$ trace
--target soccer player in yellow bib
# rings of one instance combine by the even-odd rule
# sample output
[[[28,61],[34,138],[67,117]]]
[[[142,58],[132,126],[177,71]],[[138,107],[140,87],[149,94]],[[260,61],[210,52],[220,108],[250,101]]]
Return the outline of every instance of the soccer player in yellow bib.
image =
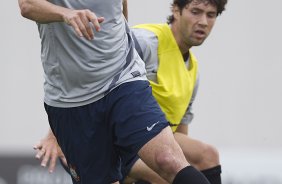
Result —
[[[146,65],[147,76],[150,81],[153,93],[171,126],[175,138],[182,149],[188,162],[202,172],[212,184],[221,184],[221,169],[218,151],[213,146],[192,138],[188,134],[188,127],[193,118],[192,106],[198,87],[198,71],[197,60],[191,51],[191,47],[201,45],[208,36],[213,27],[217,17],[224,11],[227,0],[174,0],[172,4],[172,14],[168,19],[168,24],[146,24],[134,26],[132,30],[135,40],[135,47],[141,57],[144,61]],[[136,159],[133,163],[123,164],[122,169],[123,173],[128,175],[123,182],[130,183],[139,180],[143,180],[152,183],[158,184],[167,183],[140,160]],[[48,150],[47,141],[52,139],[52,135],[48,135],[49,139],[45,138],[35,147],[39,150],[37,156],[39,158],[43,158],[42,165],[46,165],[51,156],[46,156],[40,149]],[[56,158],[60,154],[57,150],[52,158]],[[151,127],[146,127],[149,132]],[[51,144],[56,151],[55,146]]]
[[[221,169],[218,151],[213,146],[192,138],[188,136],[188,127],[193,118],[192,106],[198,87],[198,72],[197,61],[190,49],[194,46],[198,46],[202,44],[209,34],[213,27],[217,17],[225,8],[227,0],[174,0],[172,7],[172,14],[168,19],[168,24],[145,24],[135,26],[132,30],[135,36],[136,48],[139,54],[146,64],[147,76],[152,87],[153,95],[157,100],[167,119],[170,122],[175,138],[181,147],[189,163],[193,165],[203,173],[212,184],[221,184]],[[139,179],[158,184],[167,183],[154,173],[139,159],[133,166],[128,176],[135,179]]]

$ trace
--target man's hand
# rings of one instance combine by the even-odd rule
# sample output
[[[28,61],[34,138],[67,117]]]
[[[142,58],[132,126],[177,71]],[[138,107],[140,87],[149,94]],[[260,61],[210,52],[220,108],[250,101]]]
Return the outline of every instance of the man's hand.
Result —
[[[101,24],[104,20],[104,17],[97,17],[95,13],[89,10],[72,10],[68,9],[68,11],[64,12],[63,18],[65,23],[66,23],[74,28],[75,31],[78,36],[83,37],[83,36],[89,40],[91,40],[94,38],[94,34],[93,27],[93,25],[96,31],[100,31],[100,22]]]
[[[51,129],[45,138],[44,138],[37,144],[33,147],[37,152],[35,157],[40,160],[41,160],[41,166],[46,167],[49,161],[49,172],[51,173],[54,171],[56,163],[57,158],[60,158],[62,162],[65,166],[67,166],[67,162],[65,157],[60,147],[59,146],[55,137],[51,131]]]

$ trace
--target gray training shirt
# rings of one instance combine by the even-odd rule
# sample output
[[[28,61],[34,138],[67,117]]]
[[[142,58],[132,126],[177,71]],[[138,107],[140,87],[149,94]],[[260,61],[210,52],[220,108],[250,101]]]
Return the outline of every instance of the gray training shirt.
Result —
[[[104,96],[109,91],[122,83],[137,80],[146,80],[144,62],[142,61],[134,48],[134,43],[132,39],[131,33],[125,20],[122,13],[122,0],[85,0],[81,1],[75,0],[50,0],[51,3],[61,6],[73,9],[88,9],[94,12],[98,17],[102,16],[106,20],[101,24],[101,32],[95,32],[94,39],[90,41],[84,38],[78,37],[72,27],[63,22],[57,22],[46,24],[42,24],[38,23],[38,28],[41,40],[41,58],[45,76],[45,81],[44,86],[45,96],[44,100],[47,105],[58,107],[74,107],[88,104],[98,100]]]

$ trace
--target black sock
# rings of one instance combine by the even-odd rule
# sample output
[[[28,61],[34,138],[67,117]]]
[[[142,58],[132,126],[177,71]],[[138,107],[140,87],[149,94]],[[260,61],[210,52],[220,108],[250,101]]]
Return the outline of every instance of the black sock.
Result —
[[[210,182],[212,184],[221,184],[221,166],[219,165],[217,166],[216,166],[212,168],[200,171],[206,176],[206,177]]]
[[[191,166],[187,166],[178,172],[173,182],[173,184],[210,184],[210,183],[202,173],[195,169],[195,168]]]

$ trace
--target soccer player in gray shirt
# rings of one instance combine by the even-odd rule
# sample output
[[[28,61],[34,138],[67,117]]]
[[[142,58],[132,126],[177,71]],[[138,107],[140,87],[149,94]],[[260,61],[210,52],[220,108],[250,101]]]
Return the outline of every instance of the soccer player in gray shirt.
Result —
[[[73,183],[89,184],[91,183],[100,184],[110,183],[121,179],[118,170],[120,158],[123,163],[128,163],[137,153],[146,164],[170,183],[195,183],[204,184],[209,183],[205,177],[187,162],[181,149],[174,139],[165,117],[151,93],[151,89],[145,75],[145,65],[136,52],[130,31],[122,13],[122,0],[22,0],[18,0],[22,16],[37,22],[41,40],[41,59],[45,76],[44,89],[44,106],[48,116],[50,126],[67,160]]]

